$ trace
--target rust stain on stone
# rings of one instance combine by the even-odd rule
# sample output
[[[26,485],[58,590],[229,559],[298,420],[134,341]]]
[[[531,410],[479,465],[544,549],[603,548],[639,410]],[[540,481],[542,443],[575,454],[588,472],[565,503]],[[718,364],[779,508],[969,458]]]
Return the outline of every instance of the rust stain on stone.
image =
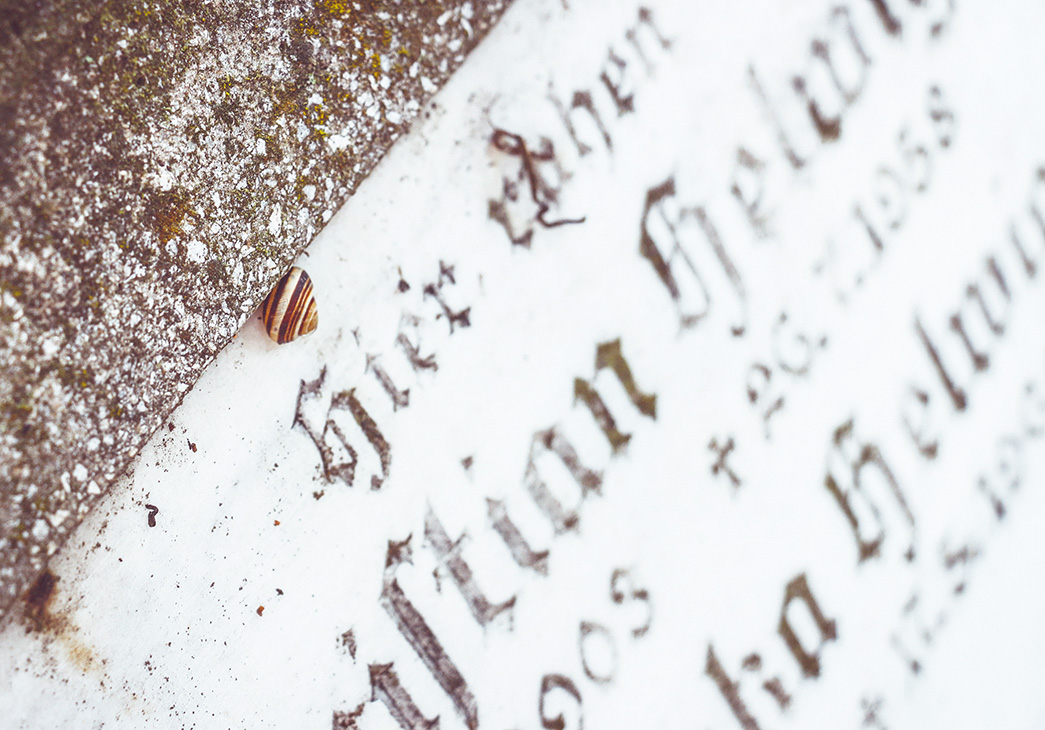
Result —
[[[47,608],[54,596],[58,578],[49,570],[44,570],[37,578],[25,594],[25,617],[29,622],[29,628],[40,631],[45,628],[49,616]]]
[[[71,663],[84,673],[95,670],[101,665],[93,649],[78,638],[79,629],[70,619],[67,612],[57,612],[53,609],[57,592],[58,577],[46,568],[37,578],[24,595],[25,609],[23,615],[27,632],[37,634],[43,639],[45,647],[59,646]]]

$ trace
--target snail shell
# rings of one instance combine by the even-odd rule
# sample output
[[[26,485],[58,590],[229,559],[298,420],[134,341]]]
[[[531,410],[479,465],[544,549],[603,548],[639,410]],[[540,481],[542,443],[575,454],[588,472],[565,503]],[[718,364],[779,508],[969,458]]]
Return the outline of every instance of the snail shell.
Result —
[[[292,267],[288,273],[282,277],[265,300],[262,307],[262,320],[270,338],[279,344],[283,344],[314,331],[318,325],[318,313],[311,280],[305,271],[297,267]]]

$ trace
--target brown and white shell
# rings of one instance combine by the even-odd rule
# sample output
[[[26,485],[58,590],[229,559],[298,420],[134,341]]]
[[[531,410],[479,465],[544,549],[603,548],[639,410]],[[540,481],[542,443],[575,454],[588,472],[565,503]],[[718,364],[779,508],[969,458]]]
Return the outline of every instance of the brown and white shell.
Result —
[[[270,338],[279,344],[283,344],[314,331],[318,325],[318,313],[311,280],[305,271],[297,267],[292,267],[288,273],[281,278],[262,305],[262,320]]]

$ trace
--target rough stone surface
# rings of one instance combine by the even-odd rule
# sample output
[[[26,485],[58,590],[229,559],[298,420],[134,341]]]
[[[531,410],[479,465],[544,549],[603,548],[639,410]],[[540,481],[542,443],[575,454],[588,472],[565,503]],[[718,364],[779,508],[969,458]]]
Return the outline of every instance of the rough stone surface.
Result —
[[[138,3],[47,0],[25,3],[0,2],[0,441],[0,622],[98,497],[124,469],[310,239],[342,204],[512,0],[288,0],[254,3],[196,0],[162,0]]]

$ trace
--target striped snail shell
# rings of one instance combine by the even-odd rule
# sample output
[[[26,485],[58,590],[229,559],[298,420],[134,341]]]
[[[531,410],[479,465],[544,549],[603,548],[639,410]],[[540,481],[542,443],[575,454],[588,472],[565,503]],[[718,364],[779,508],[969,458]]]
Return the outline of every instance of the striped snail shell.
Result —
[[[314,331],[318,324],[318,313],[311,280],[305,271],[297,267],[292,267],[288,273],[282,277],[267,297],[262,306],[262,320],[270,338],[279,344],[283,344]]]

